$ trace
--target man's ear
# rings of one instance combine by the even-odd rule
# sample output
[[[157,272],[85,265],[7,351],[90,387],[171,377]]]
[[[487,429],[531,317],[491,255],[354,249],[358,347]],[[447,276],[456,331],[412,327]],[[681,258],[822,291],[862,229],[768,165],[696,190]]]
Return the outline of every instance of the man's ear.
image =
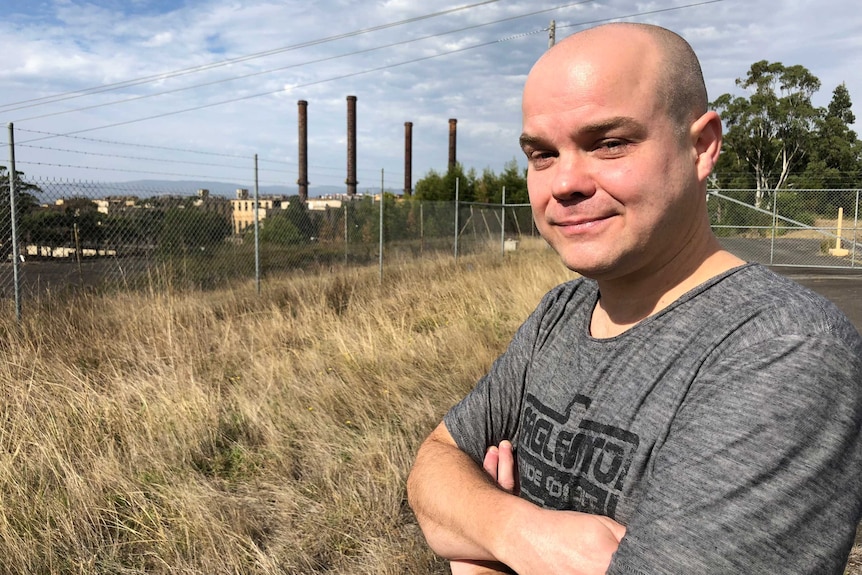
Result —
[[[720,118],[715,111],[708,111],[699,118],[691,125],[690,134],[694,146],[696,167],[700,181],[705,181],[712,171],[719,158],[722,142],[722,126]]]

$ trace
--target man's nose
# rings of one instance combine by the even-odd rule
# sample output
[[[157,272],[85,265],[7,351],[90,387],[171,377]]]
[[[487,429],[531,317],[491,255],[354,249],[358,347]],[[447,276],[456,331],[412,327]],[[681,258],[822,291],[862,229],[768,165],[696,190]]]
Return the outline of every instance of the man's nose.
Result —
[[[558,200],[569,200],[576,196],[592,196],[595,192],[595,184],[587,166],[587,160],[575,154],[561,154],[558,159],[551,187],[552,195]]]

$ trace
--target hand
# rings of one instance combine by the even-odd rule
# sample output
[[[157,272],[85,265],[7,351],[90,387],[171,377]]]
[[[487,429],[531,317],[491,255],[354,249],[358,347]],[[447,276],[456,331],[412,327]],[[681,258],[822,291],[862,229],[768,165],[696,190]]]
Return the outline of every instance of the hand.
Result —
[[[517,561],[518,567],[513,571],[501,563],[493,564],[504,571],[482,570],[470,570],[459,565],[459,570],[452,569],[454,575],[473,575],[516,572],[522,575],[555,573],[577,575],[605,574],[611,559],[626,531],[625,527],[607,517],[570,511],[540,510],[543,519],[531,522],[524,529],[526,540],[523,545],[515,547],[517,556],[510,565]],[[511,493],[516,493],[518,477],[511,443],[503,440],[498,447],[489,447],[483,462],[483,468],[503,489]]]
[[[488,474],[492,477],[503,490],[516,495],[518,487],[517,482],[518,477],[515,462],[512,443],[504,439],[497,448],[497,446],[492,446],[488,448],[483,463],[483,467]]]
[[[517,485],[517,477],[513,451],[511,443],[505,440],[498,446],[492,446],[488,448],[483,463],[483,468],[497,483],[502,489],[510,493],[515,493]],[[513,574],[514,572],[505,565],[497,562],[475,561],[461,560],[463,561],[450,561],[451,575],[494,575]]]
[[[501,558],[520,575],[546,575],[550,573],[562,575],[602,575],[606,573],[612,557],[625,533],[627,528],[607,517],[571,511],[540,509],[531,514],[530,520],[523,523],[522,528],[513,531],[506,547],[513,552]]]

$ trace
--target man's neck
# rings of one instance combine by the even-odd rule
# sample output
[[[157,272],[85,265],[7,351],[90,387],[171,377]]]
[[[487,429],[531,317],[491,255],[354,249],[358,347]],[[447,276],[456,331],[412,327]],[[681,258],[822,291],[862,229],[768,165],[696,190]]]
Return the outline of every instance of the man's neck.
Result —
[[[722,249],[715,238],[710,235],[700,246],[692,246],[688,253],[671,259],[656,270],[615,279],[599,280],[600,298],[592,314],[590,330],[594,338],[609,338],[623,333],[644,319],[661,311],[692,289],[712,278],[746,262]]]

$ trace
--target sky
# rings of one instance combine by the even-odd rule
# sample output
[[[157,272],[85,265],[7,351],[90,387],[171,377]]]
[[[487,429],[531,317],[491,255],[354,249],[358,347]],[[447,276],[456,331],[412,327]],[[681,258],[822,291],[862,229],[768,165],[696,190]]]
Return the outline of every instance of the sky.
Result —
[[[621,0],[440,0],[433,2],[407,0],[0,0],[0,165],[9,165],[9,123],[14,127],[16,169],[35,179],[111,182],[158,179],[227,182],[252,189],[255,181],[255,155],[259,186],[295,185],[298,175],[298,100],[307,100],[309,195],[344,187],[347,161],[347,95],[356,96],[358,191],[400,191],[404,188],[405,122],[412,122],[412,184],[432,170],[446,172],[449,150],[449,118],[457,119],[457,159],[466,169],[502,171],[509,161],[526,166],[519,147],[521,89],[531,66],[548,47],[550,22],[555,21],[557,39],[606,21],[649,22],[672,29],[688,40],[700,57],[710,99],[727,92],[745,96],[734,81],[745,76],[752,63],[763,60],[807,67],[822,83],[813,103],[826,107],[836,86],[846,83],[858,118],[862,118],[862,11],[855,0],[659,0],[642,2]]]

